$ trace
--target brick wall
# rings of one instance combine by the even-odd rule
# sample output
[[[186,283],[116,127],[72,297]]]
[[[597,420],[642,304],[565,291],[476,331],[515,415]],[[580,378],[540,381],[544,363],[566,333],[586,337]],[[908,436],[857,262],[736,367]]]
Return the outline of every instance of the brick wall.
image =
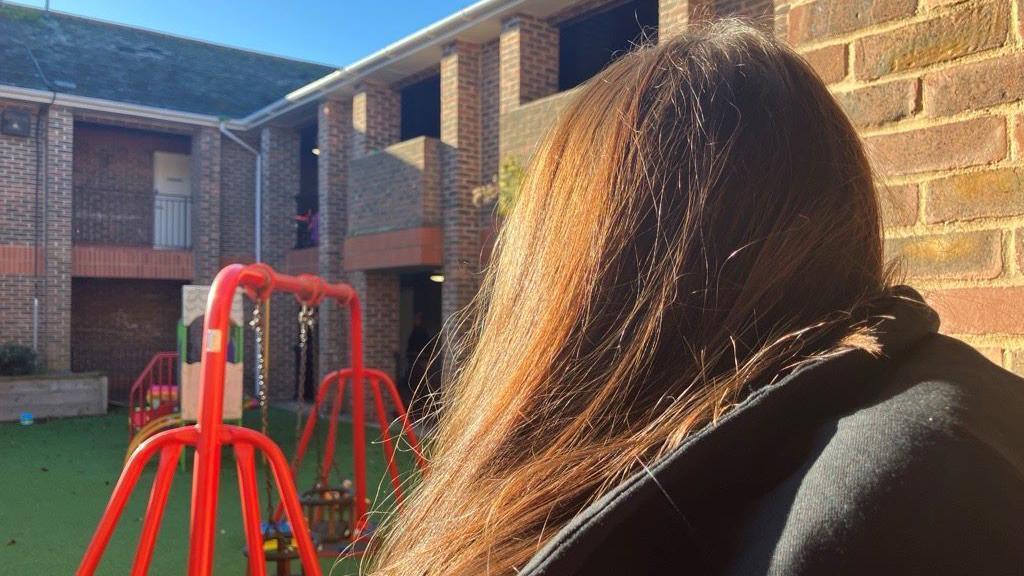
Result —
[[[7,109],[30,112],[30,137],[23,137],[0,134],[0,209],[0,244],[32,245],[36,237],[35,219],[37,179],[36,160],[39,141],[36,138],[38,127],[37,108],[33,105],[0,100],[0,113]]]
[[[222,208],[221,187],[221,134],[218,129],[211,127],[203,127],[196,132],[192,139],[191,153],[192,219],[192,239],[194,270],[193,281],[198,284],[210,284],[220,268],[221,228],[221,212]]]
[[[715,0],[712,7],[713,13],[717,16],[735,16],[752,20],[754,23],[762,25],[768,29],[772,29],[773,19],[773,0]]]
[[[707,17],[714,12],[712,0],[659,0],[659,38],[667,38],[683,32],[690,23]]]
[[[572,99],[576,91],[570,90],[513,109],[503,114],[501,118],[500,147],[500,156],[503,160],[507,158],[515,158],[525,167],[528,163],[540,141],[553,124],[558,115]]]
[[[41,139],[36,140],[39,119],[36,106],[0,100],[0,112],[8,108],[30,112],[30,137],[21,137],[0,134],[0,246],[4,247],[0,262],[0,326],[0,342],[13,342],[25,345],[32,345],[32,311],[33,299],[43,285],[33,275],[36,268],[34,245],[42,227],[37,225],[36,209],[37,179],[37,151],[41,155]]]
[[[177,350],[176,327],[181,315],[181,282],[145,280],[76,278],[73,282],[71,316],[71,366],[74,371],[102,371],[109,376],[109,394],[112,399],[125,401],[131,384],[156,352]]]
[[[496,40],[482,45],[480,106],[481,110],[481,172],[483,182],[489,182],[496,174],[499,166],[500,78],[500,42]]]
[[[398,273],[387,271],[357,271],[350,273],[351,283],[360,297],[363,308],[364,362],[365,367],[378,369],[390,374],[394,379],[397,375],[397,356],[400,350],[399,329],[399,302],[400,282]]]
[[[255,180],[256,156],[225,136],[221,139],[220,188],[221,201],[220,216],[220,253],[222,261],[226,259],[249,262],[254,258]],[[258,130],[245,133],[236,133],[242,140],[255,149],[259,149],[260,144]]]
[[[297,130],[278,126],[270,126],[262,129],[261,136],[262,177],[262,260],[276,269],[285,269],[287,255],[294,243],[295,233],[295,209],[294,198],[299,192],[300,137]],[[291,399],[295,389],[295,351],[298,329],[297,320],[298,306],[293,295],[280,293],[272,296],[271,311],[270,351],[272,358],[269,387],[269,395],[275,399]]]
[[[348,228],[347,206],[349,194],[348,180],[352,130],[352,101],[339,99],[322,102],[318,107],[318,145],[320,152],[318,159],[319,231],[318,267],[320,276],[330,282],[345,280],[344,243]],[[347,351],[348,318],[334,301],[322,303],[319,313],[318,347],[320,376],[347,365],[349,361]]]
[[[352,158],[357,159],[370,153],[384,148],[400,140],[400,95],[389,87],[374,83],[364,83],[358,87],[352,101]]]
[[[40,350],[43,363],[50,371],[65,371],[70,369],[70,322],[72,250],[72,186],[74,123],[72,112],[66,108],[51,105],[45,117],[46,142],[43,167],[47,193],[44,208],[46,223],[46,232],[44,242],[43,282],[41,310],[42,328],[40,338]]]
[[[554,93],[558,89],[559,67],[559,33],[558,29],[538,19],[525,15],[517,15],[504,19],[500,39],[500,112],[504,112],[518,106]]]
[[[442,113],[441,119],[443,244],[445,280],[442,296],[442,317],[447,318],[470,303],[478,287],[478,273],[480,261],[478,222],[478,214],[472,200],[472,190],[481,183],[480,160],[480,74],[481,50],[479,45],[460,41],[444,47],[441,65]]]
[[[353,236],[379,232],[441,225],[439,141],[428,137],[417,137],[351,161],[350,171],[348,217],[348,235]]]
[[[153,246],[154,206],[154,178],[153,153],[159,151],[190,155],[190,142],[187,136],[154,132],[116,126],[78,122],[74,147],[73,240],[80,243]]]
[[[1004,366],[1024,374],[1024,160],[1024,35],[1021,3],[1010,0],[971,0],[964,2],[900,0],[817,0],[808,2],[776,2],[776,31],[797,47],[825,79],[865,139],[882,190],[888,255],[902,260],[905,280],[921,290],[942,315],[943,331],[961,337]]]

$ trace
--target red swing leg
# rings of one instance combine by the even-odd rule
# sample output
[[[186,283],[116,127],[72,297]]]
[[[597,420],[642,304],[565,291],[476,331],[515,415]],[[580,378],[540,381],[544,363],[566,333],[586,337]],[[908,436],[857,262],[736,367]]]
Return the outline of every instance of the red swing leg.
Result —
[[[319,481],[325,485],[328,483],[330,469],[333,464],[336,440],[338,418],[343,404],[344,391],[347,378],[343,371],[338,371],[338,381],[337,390],[332,403],[325,451],[321,466]]]
[[[247,444],[236,444],[235,449],[236,463],[246,543],[249,551],[248,558],[248,576],[266,576],[266,562],[263,547],[263,539],[260,524],[255,458],[252,446]]]
[[[378,422],[381,428],[382,442],[384,447],[387,460],[387,466],[394,490],[397,503],[401,505],[402,501],[401,482],[396,459],[395,449],[391,440],[390,427],[387,417],[379,385],[380,379],[371,377],[370,381],[370,385],[374,398]]]
[[[245,428],[233,426],[225,427],[235,442],[248,444],[268,457],[271,470],[276,482],[279,496],[284,507],[287,518],[292,527],[292,533],[297,542],[300,560],[305,574],[319,576],[320,570],[315,549],[301,509],[297,491],[287,460],[276,444],[261,434]],[[248,508],[247,514],[258,516],[258,501],[250,498],[244,501],[244,506]]]
[[[147,574],[169,492],[174,478],[175,470],[183,448],[183,444],[170,444],[161,449],[161,455],[158,469],[147,508],[144,524],[137,547],[135,560],[131,572],[131,576],[143,576]]]
[[[111,496],[110,500],[76,572],[80,576],[89,576],[94,574],[113,533],[117,523],[139,478],[147,463],[157,451],[174,444],[194,445],[198,436],[193,426],[160,432],[141,444],[128,460]]]
[[[418,468],[423,472],[426,468],[426,462],[421,452],[418,440],[395,384],[385,373],[382,379],[386,385],[391,398],[397,409],[404,433],[412,449],[417,462]]]

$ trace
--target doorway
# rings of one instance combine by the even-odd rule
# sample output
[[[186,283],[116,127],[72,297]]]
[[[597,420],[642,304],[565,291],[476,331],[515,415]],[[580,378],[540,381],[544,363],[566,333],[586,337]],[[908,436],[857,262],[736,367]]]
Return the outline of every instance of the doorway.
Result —
[[[157,151],[153,153],[154,203],[154,248],[185,249],[191,247],[191,182],[190,155]]]
[[[405,403],[409,402],[420,383],[425,381],[428,389],[433,389],[440,374],[440,361],[431,362],[442,329],[442,316],[441,312],[443,275],[435,271],[426,270],[400,274],[399,323],[399,333],[400,355],[397,376],[397,383]]]

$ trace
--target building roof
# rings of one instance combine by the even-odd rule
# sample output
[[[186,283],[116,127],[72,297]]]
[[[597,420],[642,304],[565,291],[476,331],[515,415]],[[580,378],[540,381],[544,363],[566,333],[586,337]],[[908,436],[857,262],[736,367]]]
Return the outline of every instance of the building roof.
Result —
[[[231,118],[243,117],[274,102],[286,94],[333,71],[332,67],[268,55],[62,13],[0,3],[0,85],[48,91],[179,111]]]

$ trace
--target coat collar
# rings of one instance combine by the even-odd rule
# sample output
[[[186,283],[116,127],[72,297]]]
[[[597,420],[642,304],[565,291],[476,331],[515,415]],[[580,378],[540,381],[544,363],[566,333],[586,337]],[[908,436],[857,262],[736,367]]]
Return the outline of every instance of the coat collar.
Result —
[[[867,311],[881,346],[881,355],[876,357],[862,350],[851,350],[805,365],[778,381],[756,391],[715,424],[693,435],[654,465],[633,475],[578,514],[532,558],[519,574],[526,576],[574,574],[582,567],[593,550],[605,542],[609,534],[651,498],[658,498],[681,510],[699,499],[714,498],[713,493],[740,490],[766,472],[754,468],[758,459],[749,457],[777,447],[796,425],[811,425],[843,410],[868,393],[865,389],[878,381],[877,374],[923,339],[937,332],[939,323],[937,314],[924,303],[921,295],[909,287],[899,286]]]

